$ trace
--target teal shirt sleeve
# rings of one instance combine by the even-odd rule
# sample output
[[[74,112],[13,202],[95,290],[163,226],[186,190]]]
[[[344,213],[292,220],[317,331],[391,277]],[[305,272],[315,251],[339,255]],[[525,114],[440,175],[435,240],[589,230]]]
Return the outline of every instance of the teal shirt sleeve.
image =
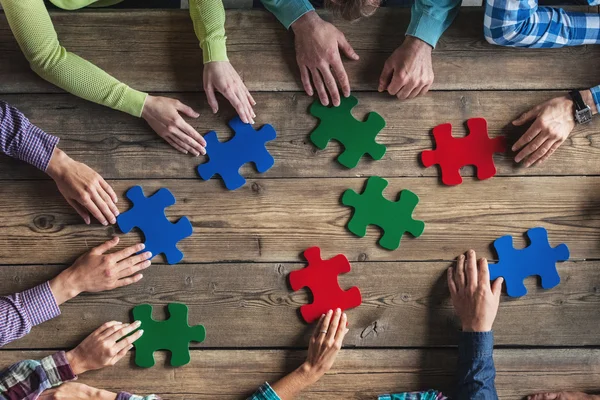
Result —
[[[406,33],[407,35],[416,37],[435,47],[440,37],[453,21],[458,13],[461,2],[461,0],[415,0],[411,10],[411,20]]]
[[[247,399],[248,400],[281,400],[279,396],[277,394],[267,382],[265,382],[254,394]]]
[[[274,15],[288,30],[295,21],[308,12],[314,10],[314,8],[308,0],[261,0],[262,4]]]

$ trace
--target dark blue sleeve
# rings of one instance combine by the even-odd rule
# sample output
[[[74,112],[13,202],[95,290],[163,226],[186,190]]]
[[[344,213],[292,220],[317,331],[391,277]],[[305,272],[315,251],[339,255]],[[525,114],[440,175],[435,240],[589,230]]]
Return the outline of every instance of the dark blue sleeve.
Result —
[[[498,400],[495,385],[495,377],[496,373],[493,358],[493,347],[494,341],[493,332],[460,332],[459,349],[457,388],[455,398],[457,400]]]

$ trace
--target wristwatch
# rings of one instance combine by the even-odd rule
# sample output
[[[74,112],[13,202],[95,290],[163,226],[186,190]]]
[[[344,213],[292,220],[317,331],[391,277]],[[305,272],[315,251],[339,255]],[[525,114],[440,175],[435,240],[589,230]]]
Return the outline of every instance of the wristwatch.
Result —
[[[575,119],[579,124],[583,124],[591,122],[592,118],[592,114],[591,109],[584,101],[579,91],[576,90],[569,92],[569,94],[574,103],[574,113]]]

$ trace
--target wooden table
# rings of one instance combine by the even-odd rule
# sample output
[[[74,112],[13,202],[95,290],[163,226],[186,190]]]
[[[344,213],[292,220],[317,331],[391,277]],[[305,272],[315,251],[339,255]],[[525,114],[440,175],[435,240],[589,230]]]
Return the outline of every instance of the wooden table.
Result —
[[[179,201],[166,212],[172,217],[187,215],[194,225],[194,236],[180,243],[185,262],[171,267],[157,257],[140,284],[106,293],[83,295],[63,305],[61,316],[33,329],[29,335],[0,350],[0,366],[70,348],[107,320],[129,320],[130,308],[145,301],[157,306],[156,318],[162,317],[162,305],[176,301],[190,305],[190,321],[207,326],[207,341],[194,347],[191,365],[176,369],[163,366],[165,357],[160,354],[157,366],[146,371],[134,367],[131,359],[79,378],[84,383],[116,391],[123,389],[142,394],[157,393],[169,398],[220,399],[241,398],[266,380],[272,382],[301,363],[312,327],[302,323],[296,310],[309,299],[308,292],[292,292],[287,283],[288,272],[303,267],[301,252],[309,246],[322,246],[324,258],[343,252],[352,261],[353,271],[339,278],[342,287],[359,286],[363,294],[363,306],[349,312],[351,330],[334,369],[302,396],[307,399],[371,399],[380,393],[433,388],[451,391],[456,360],[456,326],[443,273],[457,254],[470,248],[493,260],[490,243],[501,235],[514,235],[516,246],[524,246],[523,232],[536,225],[547,227],[552,245],[568,243],[573,259],[557,266],[563,282],[553,290],[540,290],[536,279],[527,279],[528,295],[519,299],[503,298],[495,326],[497,385],[501,398],[512,399],[543,389],[600,389],[600,142],[598,120],[577,130],[546,164],[528,170],[514,165],[510,155],[497,156],[498,176],[483,182],[467,177],[460,187],[442,187],[436,168],[424,169],[418,162],[419,152],[432,146],[431,128],[440,123],[451,122],[457,135],[464,134],[464,121],[480,115],[488,120],[490,136],[508,135],[511,141],[524,131],[510,126],[511,120],[531,107],[568,89],[591,87],[600,81],[596,66],[600,64],[600,48],[587,46],[554,50],[517,50],[490,46],[483,40],[480,9],[465,10],[440,42],[434,54],[436,82],[430,95],[403,103],[375,91],[383,61],[401,41],[410,14],[405,10],[381,10],[375,17],[353,24],[337,22],[362,59],[345,64],[360,104],[354,113],[359,119],[372,109],[386,118],[387,126],[378,139],[389,148],[382,161],[363,160],[357,169],[344,170],[334,160],[340,149],[336,144],[317,152],[307,138],[317,121],[306,112],[312,100],[303,93],[296,71],[292,37],[265,11],[228,12],[229,56],[256,98],[257,124],[272,123],[280,136],[268,146],[277,162],[267,174],[259,175],[250,167],[242,169],[250,182],[235,192],[226,191],[219,180],[200,181],[194,169],[203,159],[179,155],[150,130],[142,120],[66,95],[31,73],[4,20],[0,17],[0,97],[24,111],[34,123],[61,138],[60,148],[103,174],[121,197],[120,211],[129,208],[123,192],[140,183],[148,194],[161,187],[169,187]],[[201,54],[186,11],[89,11],[52,15],[62,44],[135,88],[176,97],[201,112],[193,124],[200,133],[215,129],[222,139],[231,134],[225,123],[235,112],[222,100],[220,114],[212,116],[201,89]],[[3,157],[0,167],[0,251],[1,267],[0,294],[27,289],[56,275],[82,253],[117,233],[114,227],[86,226],[58,193],[52,181],[33,168]],[[414,216],[427,222],[425,233],[418,239],[406,237],[397,251],[387,251],[375,245],[380,232],[374,228],[361,240],[344,229],[351,210],[340,205],[340,195],[347,187],[360,191],[367,176],[380,175],[391,181],[385,195],[391,198],[401,189],[408,188],[422,197]],[[137,234],[122,235],[121,247],[136,242]]]

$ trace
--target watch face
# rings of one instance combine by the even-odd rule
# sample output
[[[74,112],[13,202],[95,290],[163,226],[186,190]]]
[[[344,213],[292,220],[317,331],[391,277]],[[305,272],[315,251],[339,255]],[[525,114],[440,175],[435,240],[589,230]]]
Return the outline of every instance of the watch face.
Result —
[[[576,110],[575,115],[577,122],[581,124],[591,122],[592,118],[592,116],[591,109],[588,107],[582,110]]]

